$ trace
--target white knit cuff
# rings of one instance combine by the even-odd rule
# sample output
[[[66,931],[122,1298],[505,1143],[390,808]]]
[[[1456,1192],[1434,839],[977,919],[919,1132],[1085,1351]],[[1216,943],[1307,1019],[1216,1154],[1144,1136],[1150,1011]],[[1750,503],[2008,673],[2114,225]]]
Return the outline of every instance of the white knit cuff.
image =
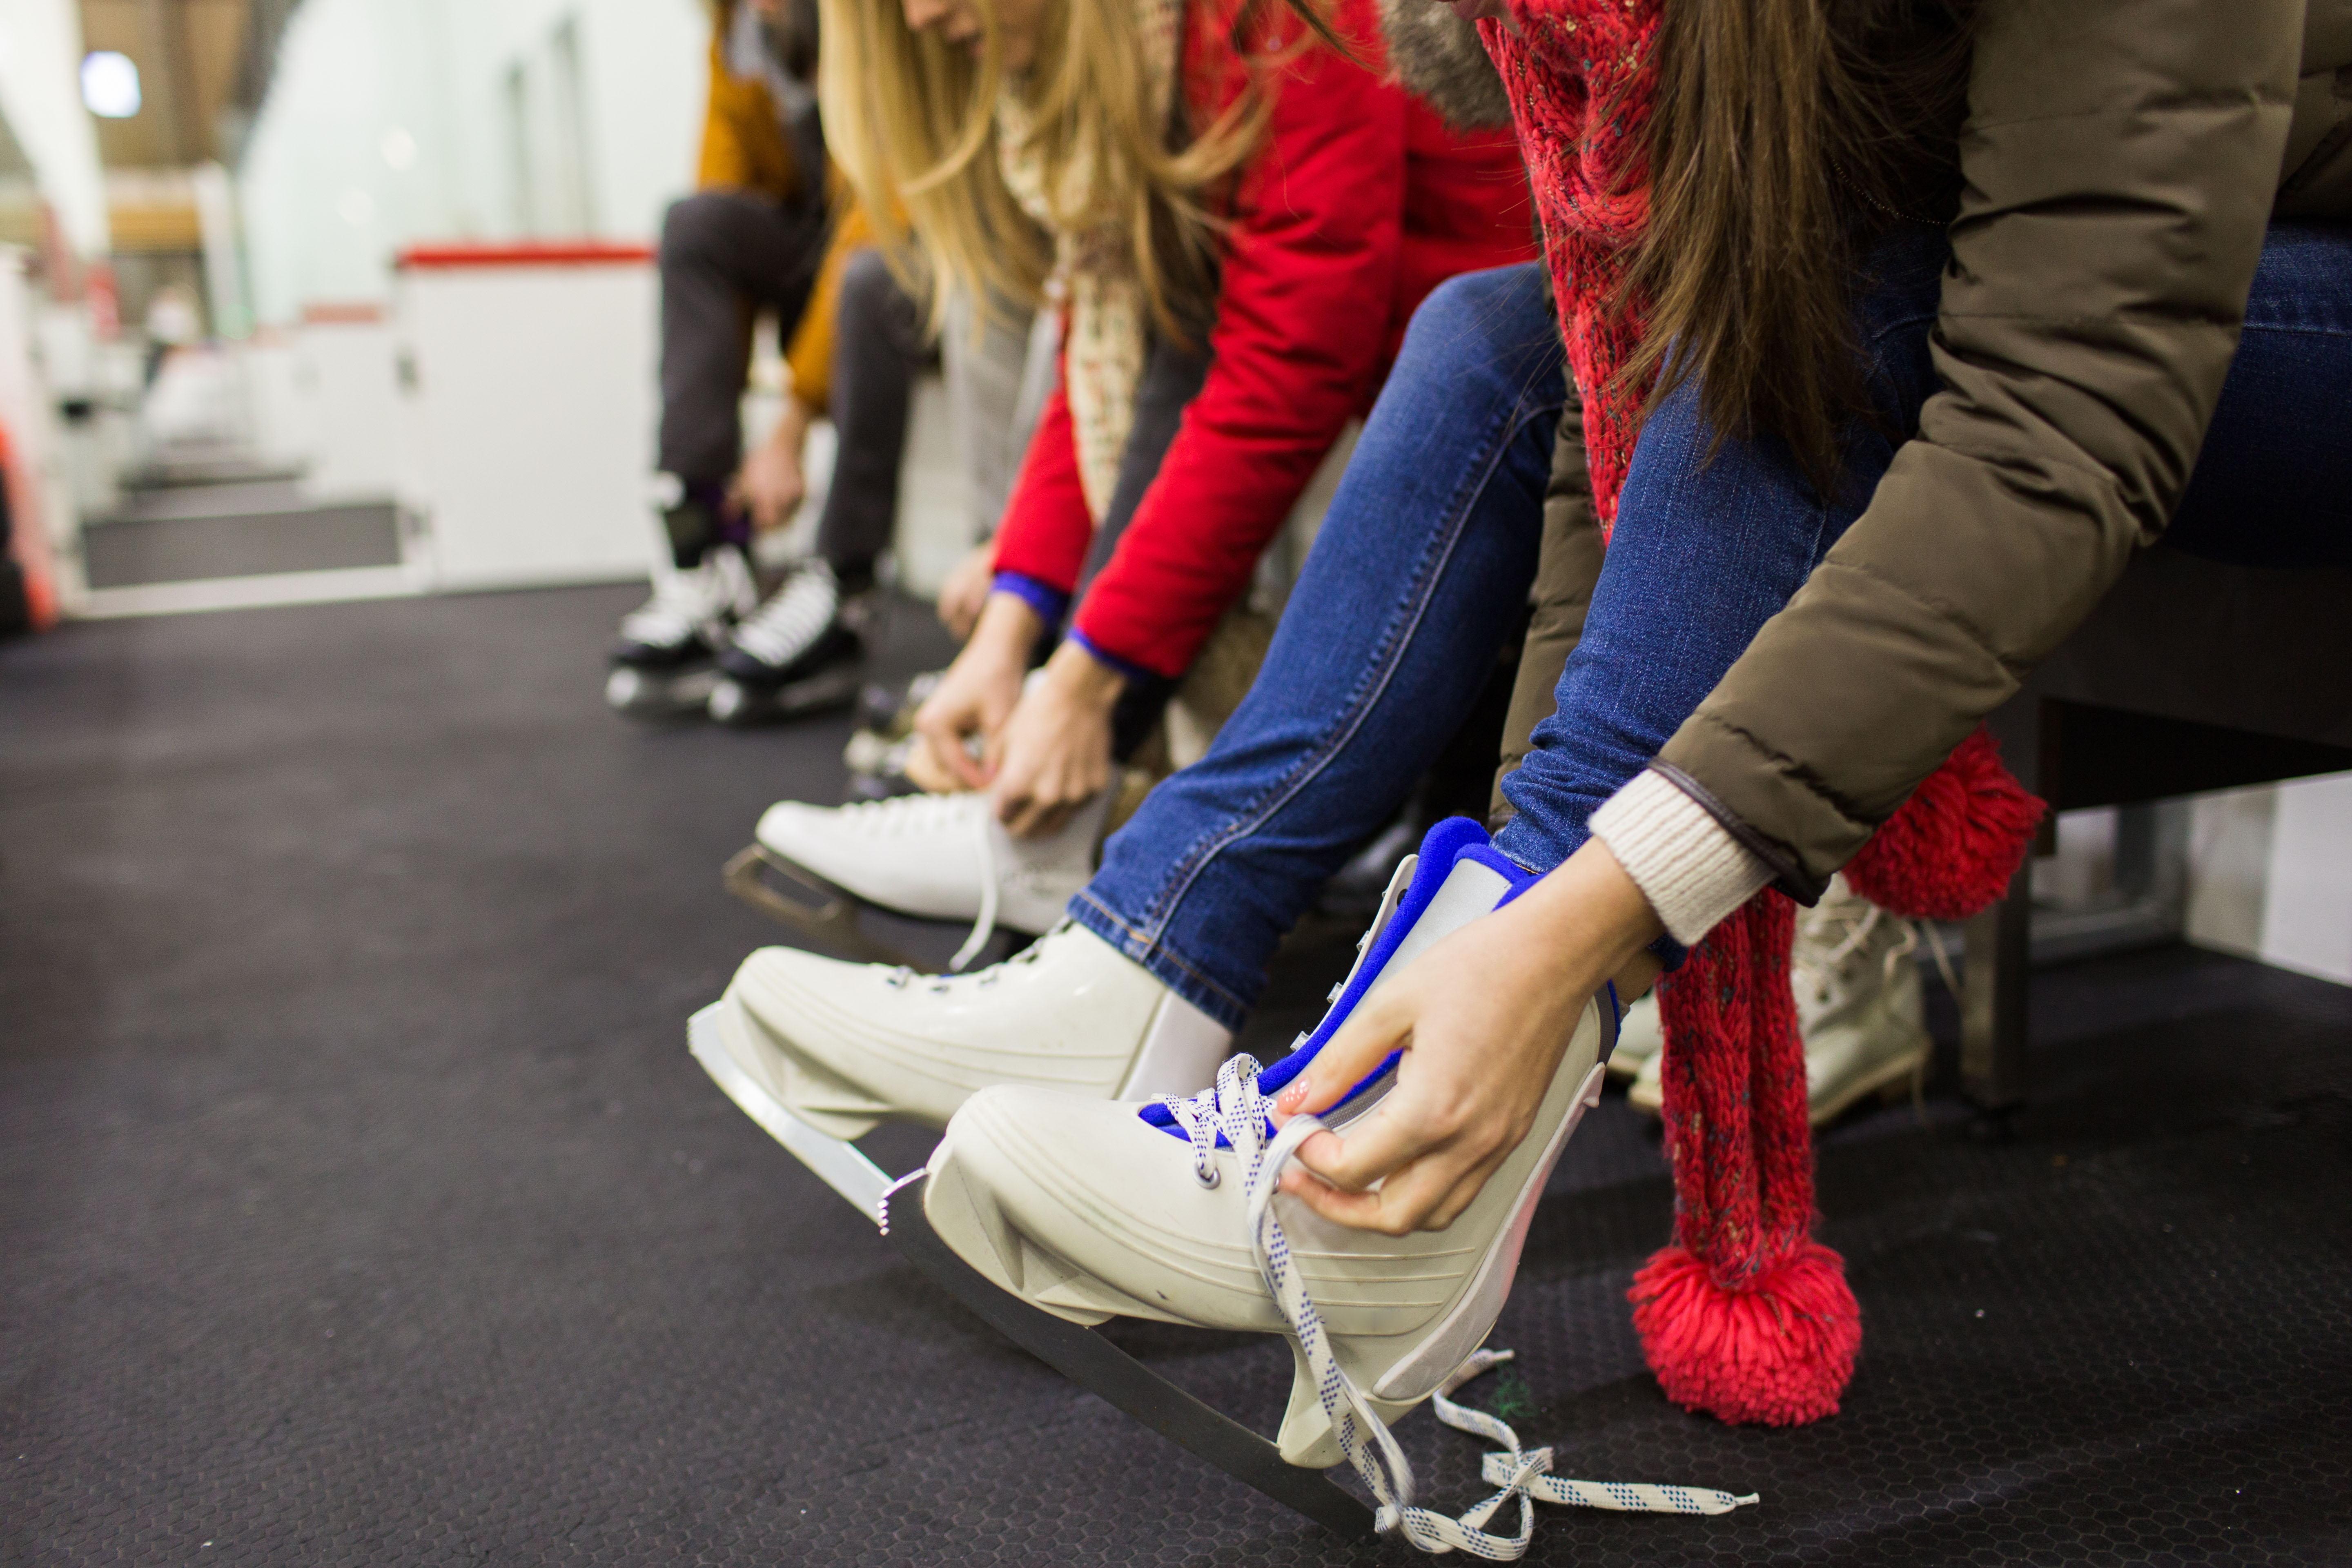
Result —
[[[1731,835],[1704,806],[1658,772],[1645,769],[1593,813],[1589,823],[1591,832],[1604,842],[1654,909],[1670,934],[1679,942],[1692,946],[1773,879],[1769,866]]]

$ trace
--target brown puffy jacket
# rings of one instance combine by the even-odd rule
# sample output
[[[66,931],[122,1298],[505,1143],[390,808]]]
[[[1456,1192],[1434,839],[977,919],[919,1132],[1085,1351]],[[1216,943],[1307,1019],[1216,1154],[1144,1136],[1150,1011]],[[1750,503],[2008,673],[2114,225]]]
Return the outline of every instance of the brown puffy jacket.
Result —
[[[2158,540],[2183,492],[2237,342],[2248,290],[2271,218],[2352,218],[2352,0],[1987,0],[1959,153],[1966,181],[1932,353],[1942,383],[1864,511],[1654,763],[1776,869],[1780,887],[1809,902],[1931,769],[2088,614],[2137,550]],[[1580,634],[1601,559],[1573,399],[1557,444],[1533,624],[1511,718],[1505,772],[1516,764]]]

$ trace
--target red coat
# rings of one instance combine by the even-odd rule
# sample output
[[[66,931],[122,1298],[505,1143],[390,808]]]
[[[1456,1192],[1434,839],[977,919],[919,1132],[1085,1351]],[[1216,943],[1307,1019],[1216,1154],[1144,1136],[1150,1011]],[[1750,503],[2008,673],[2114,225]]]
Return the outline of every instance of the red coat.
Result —
[[[1525,174],[1509,132],[1456,135],[1398,87],[1319,47],[1300,51],[1279,73],[1266,140],[1241,174],[1221,237],[1221,290],[1209,342],[1213,361],[1134,518],[1071,623],[1098,654],[1173,679],[1184,672],[1218,621],[1245,591],[1255,563],[1349,418],[1368,410],[1415,307],[1438,282],[1460,272],[1526,261],[1538,254]],[[1058,390],[1047,403],[1004,516],[994,565],[1065,595],[1075,588],[1092,535],[1067,406]],[[1210,124],[1241,83],[1231,37],[1239,0],[1192,5],[1181,73],[1195,124]],[[1377,40],[1374,0],[1342,0],[1336,17],[1344,37]],[[1280,6],[1258,6],[1277,26],[1291,26]],[[1358,55],[1378,65],[1377,44],[1357,44]]]

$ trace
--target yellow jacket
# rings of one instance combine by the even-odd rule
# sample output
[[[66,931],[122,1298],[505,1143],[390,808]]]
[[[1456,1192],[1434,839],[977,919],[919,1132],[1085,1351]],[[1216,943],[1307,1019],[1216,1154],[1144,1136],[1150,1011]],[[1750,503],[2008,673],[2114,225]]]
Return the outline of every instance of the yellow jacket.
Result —
[[[735,0],[723,0],[715,8],[709,61],[709,93],[698,159],[697,188],[740,190],[783,202],[803,193],[804,174],[799,168],[775,104],[765,84],[754,78],[737,78],[728,69],[723,45]],[[870,226],[837,178],[828,178],[829,192],[837,208],[829,244],[808,300],[785,352],[795,396],[814,412],[826,406],[840,279],[850,253],[870,240]]]

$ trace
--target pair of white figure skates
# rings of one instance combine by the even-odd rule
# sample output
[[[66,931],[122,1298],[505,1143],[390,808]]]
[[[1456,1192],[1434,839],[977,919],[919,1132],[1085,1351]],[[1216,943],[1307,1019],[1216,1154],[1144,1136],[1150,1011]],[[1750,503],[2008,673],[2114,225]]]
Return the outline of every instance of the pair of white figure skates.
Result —
[[[1702,1489],[1589,1483],[1550,1477],[1549,1449],[1524,1450],[1508,1426],[1447,1396],[1508,1354],[1481,1349],[1509,1289],[1536,1201],[1578,1120],[1597,1100],[1618,1017],[1611,994],[1588,1004],[1554,1073],[1534,1127],[1467,1211],[1444,1230],[1390,1238],[1336,1226],[1275,1191],[1280,1173],[1306,1136],[1374,1114],[1396,1078],[1393,1058],[1328,1115],[1272,1126],[1269,1105],[1370,992],[1442,939],[1488,914],[1528,878],[1466,819],[1440,824],[1398,870],[1320,1026],[1269,1068],[1233,1056],[1228,1031],[1059,910],[1088,876],[1102,804],[1041,845],[1003,838],[982,797],[964,795],[841,808],[778,805],[761,821],[758,858],[839,900],[854,894],[904,912],[976,921],[967,960],[994,922],[1047,933],[1013,959],[970,975],[928,976],[906,965],[850,964],[779,947],[757,952],[689,1028],[694,1054],[740,1105],[952,1294],[1043,1360],[1247,1483],[1342,1532],[1398,1530],[1422,1549],[1513,1559],[1528,1546],[1535,1500],[1623,1510],[1717,1514],[1755,1500]],[[1282,1335],[1297,1367],[1287,1411],[1273,1444],[1217,1415],[1088,1330],[1114,1315]],[[1498,1491],[1458,1520],[1412,1505],[1412,1476],[1387,1426],[1427,1398],[1447,1423],[1501,1444],[1483,1472]],[[894,1181],[853,1145],[885,1119],[945,1129],[925,1168]],[[1323,1473],[1346,1460],[1372,1493],[1370,1509]],[[1510,1536],[1485,1527],[1515,1497],[1520,1520]]]

